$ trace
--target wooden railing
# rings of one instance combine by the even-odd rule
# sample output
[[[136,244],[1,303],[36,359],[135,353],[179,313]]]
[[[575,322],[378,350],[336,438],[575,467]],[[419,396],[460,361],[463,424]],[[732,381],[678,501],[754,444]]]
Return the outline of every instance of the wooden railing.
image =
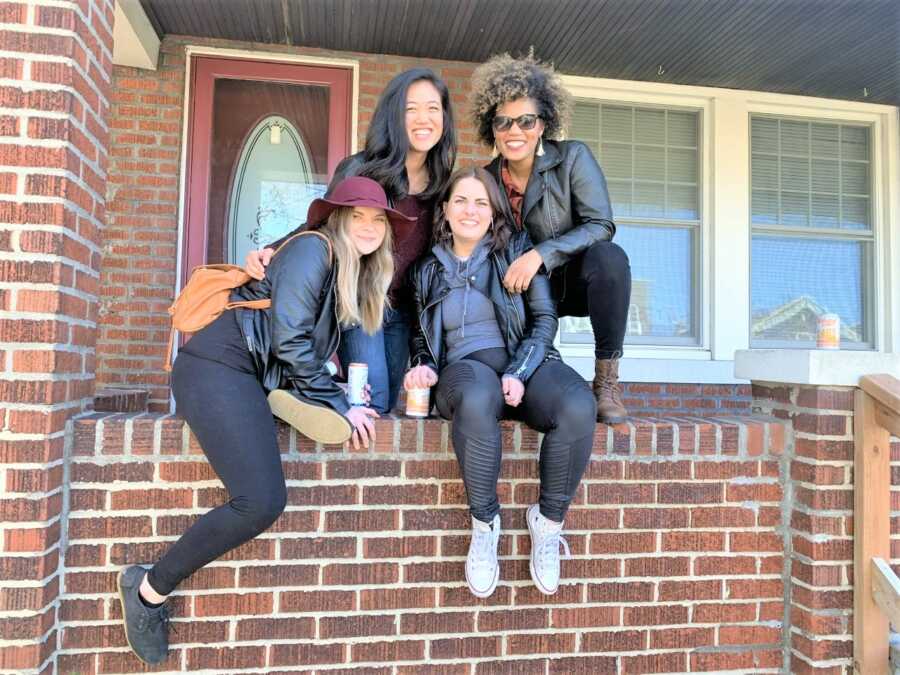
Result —
[[[891,498],[890,435],[900,436],[900,380],[890,375],[874,375],[862,377],[855,395],[854,540],[854,669],[864,675],[880,675],[889,671],[889,624],[900,629],[900,580],[890,567],[890,526]]]

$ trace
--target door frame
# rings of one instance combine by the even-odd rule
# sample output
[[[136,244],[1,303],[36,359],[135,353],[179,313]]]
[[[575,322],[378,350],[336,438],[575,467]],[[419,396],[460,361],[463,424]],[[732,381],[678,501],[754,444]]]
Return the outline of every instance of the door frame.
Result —
[[[357,151],[359,83],[359,61],[350,59],[323,58],[291,54],[187,45],[185,49],[185,82],[177,225],[176,268],[175,296],[186,282],[191,269],[206,262],[206,213],[209,184],[209,154],[211,124],[207,124],[203,137],[194,138],[195,106],[199,97],[201,104],[208,107],[211,123],[212,99],[210,91],[204,92],[198,84],[198,74],[213,80],[219,77],[291,82],[286,66],[320,67],[349,71],[350,79],[347,93],[349,97],[348,120],[349,136],[346,153],[329,153],[328,170],[330,175],[341,158]],[[269,74],[259,74],[258,69],[263,63],[273,66]],[[193,170],[192,158],[201,161],[205,156],[205,165],[201,164],[200,171]],[[200,57],[209,68],[204,71],[197,67],[194,57]],[[202,227],[196,224],[202,220]]]

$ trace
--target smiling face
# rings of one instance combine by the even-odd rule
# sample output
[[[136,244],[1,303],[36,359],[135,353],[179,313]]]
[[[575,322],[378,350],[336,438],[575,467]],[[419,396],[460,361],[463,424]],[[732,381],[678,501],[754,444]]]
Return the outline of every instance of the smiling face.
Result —
[[[494,131],[497,149],[506,160],[512,162],[518,162],[534,156],[539,141],[544,130],[544,122],[538,118],[534,127],[529,130],[522,130],[517,124],[513,124],[507,131]],[[526,114],[539,114],[537,103],[532,99],[525,97],[507,102],[497,107],[495,116],[506,116],[514,119]]]
[[[454,242],[465,244],[473,244],[478,242],[486,235],[491,224],[493,213],[487,190],[481,181],[473,177],[468,177],[459,180],[453,187],[448,200],[443,205],[444,213],[450,227]]]
[[[384,240],[388,223],[387,217],[383,209],[372,207],[354,207],[349,222],[347,231],[352,242],[358,253],[362,256],[372,253],[378,249]]]
[[[440,93],[434,85],[428,80],[418,80],[408,87],[407,93],[405,122],[410,150],[422,153],[426,153],[438,143],[443,133],[443,110]]]

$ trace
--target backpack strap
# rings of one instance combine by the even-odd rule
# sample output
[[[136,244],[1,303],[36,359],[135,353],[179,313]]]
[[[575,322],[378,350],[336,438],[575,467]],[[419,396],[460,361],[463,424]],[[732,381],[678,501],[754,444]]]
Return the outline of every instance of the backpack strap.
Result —
[[[308,235],[314,235],[319,237],[324,240],[327,246],[329,255],[329,264],[331,264],[333,260],[333,247],[330,238],[321,232],[316,230],[305,230],[289,237],[276,248],[273,253],[273,257],[291,241],[301,236]]]

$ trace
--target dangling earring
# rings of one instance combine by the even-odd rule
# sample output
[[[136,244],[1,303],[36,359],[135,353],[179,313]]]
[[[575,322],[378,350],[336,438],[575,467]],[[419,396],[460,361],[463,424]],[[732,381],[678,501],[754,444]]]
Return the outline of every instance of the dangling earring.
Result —
[[[536,156],[540,157],[544,156],[545,153],[543,145],[543,137],[541,136],[539,140],[539,144],[536,151]]]
[[[499,156],[499,151],[497,147],[496,141],[495,141],[492,148],[492,152],[491,154],[492,158],[495,158]]]

